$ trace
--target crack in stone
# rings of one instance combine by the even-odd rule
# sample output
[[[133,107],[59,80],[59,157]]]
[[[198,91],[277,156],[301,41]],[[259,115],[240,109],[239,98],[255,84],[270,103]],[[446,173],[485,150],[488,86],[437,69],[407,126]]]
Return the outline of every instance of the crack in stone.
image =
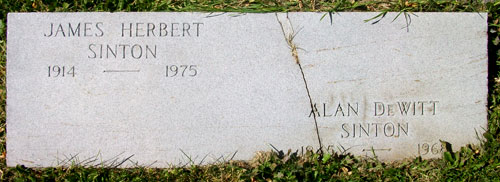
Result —
[[[291,51],[293,57],[301,72],[307,94],[310,104],[311,110],[314,111],[315,109],[311,96],[308,86],[308,84],[300,61],[299,58],[297,50],[298,48],[294,42],[293,41],[298,32],[295,32],[291,23],[290,19],[288,17],[288,13],[286,16],[286,21],[288,22],[290,29],[290,31],[285,31],[283,24],[280,20],[277,13],[275,13],[276,18],[280,26],[285,39]],[[319,151],[321,152],[323,148],[319,132],[319,130],[317,122],[316,112],[313,112],[313,117],[318,141],[320,146]]]

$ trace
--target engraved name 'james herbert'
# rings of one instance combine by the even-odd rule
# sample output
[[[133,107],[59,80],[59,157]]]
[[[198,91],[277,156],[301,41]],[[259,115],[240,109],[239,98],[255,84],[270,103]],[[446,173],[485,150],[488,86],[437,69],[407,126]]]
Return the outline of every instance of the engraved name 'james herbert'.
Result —
[[[6,111],[7,121],[7,166],[47,167],[68,164],[74,159],[108,161],[130,157],[121,167],[145,166],[158,167],[182,166],[193,163],[204,164],[229,160],[249,160],[259,151],[270,151],[274,147],[280,150],[321,149],[390,161],[414,157],[433,158],[441,157],[443,152],[440,141],[449,142],[455,151],[466,145],[479,143],[477,136],[487,127],[487,26],[485,13],[412,13],[410,25],[396,13],[389,12],[374,24],[365,21],[377,16],[377,12],[337,12],[330,17],[326,12],[276,13],[200,13],[196,12],[174,13],[104,13],[9,13],[7,17]]]
[[[125,22],[121,24],[121,27],[115,27],[121,29],[121,37],[127,38],[138,37],[152,38],[171,37],[200,37],[200,30],[204,24],[203,22],[175,22],[171,23],[161,22],[157,23],[149,22]],[[112,58],[125,59],[133,58],[134,59],[157,59],[157,45],[139,44],[105,44],[93,43],[88,45],[89,59],[108,59]],[[48,30],[43,35],[46,37],[102,37],[105,35],[104,22],[79,22],[77,23],[51,23],[47,26]]]

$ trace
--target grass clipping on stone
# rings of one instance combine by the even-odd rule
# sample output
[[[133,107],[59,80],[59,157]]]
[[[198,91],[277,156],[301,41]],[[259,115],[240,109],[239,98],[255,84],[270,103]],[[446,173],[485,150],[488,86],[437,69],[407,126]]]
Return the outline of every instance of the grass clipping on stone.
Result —
[[[72,0],[65,1],[53,0],[12,1],[8,0],[0,0],[0,101],[0,180],[4,181],[327,181],[331,180],[356,181],[500,181],[500,83],[499,79],[500,9],[500,1],[489,2],[485,3],[480,0],[439,0],[375,1],[337,0],[333,1],[315,0],[246,0],[232,1],[224,0],[204,1],[192,0],[186,1],[158,0],[154,1],[136,0],[104,1]],[[6,149],[6,115],[5,111],[6,99],[6,18],[8,12],[80,12],[84,11],[154,11],[251,12],[325,11],[325,18],[329,17],[332,22],[331,15],[340,11],[377,11],[382,13],[389,12],[400,12],[404,19],[409,12],[472,12],[487,11],[488,15],[489,88],[489,114],[488,129],[483,135],[484,139],[479,146],[468,145],[455,152],[449,150],[444,152],[442,159],[424,160],[420,157],[389,163],[380,162],[375,158],[358,158],[349,154],[326,150],[322,152],[305,149],[298,151],[285,151],[274,149],[267,152],[257,152],[251,161],[223,161],[216,164],[201,166],[195,165],[165,169],[142,167],[123,169],[116,168],[86,167],[76,164],[69,167],[44,168],[6,167],[5,155]]]

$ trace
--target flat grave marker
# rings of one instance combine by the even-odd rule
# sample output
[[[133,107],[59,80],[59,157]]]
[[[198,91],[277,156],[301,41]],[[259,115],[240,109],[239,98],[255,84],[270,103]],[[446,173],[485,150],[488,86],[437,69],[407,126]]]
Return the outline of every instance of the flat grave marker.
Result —
[[[32,167],[67,165],[69,160],[89,162],[93,158],[100,159],[86,164],[92,165],[130,157],[130,161],[119,167],[132,167],[134,163],[156,167],[165,167],[189,163],[188,155],[195,163],[209,163],[224,160],[248,160],[258,151],[269,151],[272,145],[279,149],[297,150],[305,147],[322,148],[365,156],[372,156],[374,152],[380,160],[396,160],[417,156],[432,158],[441,156],[441,140],[450,142],[455,149],[470,143],[479,143],[476,133],[482,134],[487,126],[487,26],[485,13],[410,13],[411,23],[405,20],[404,15],[392,21],[399,13],[389,13],[377,23],[365,22],[379,13],[373,12],[340,12],[330,16],[326,13],[26,13],[8,13],[7,40],[7,166],[21,165]]]

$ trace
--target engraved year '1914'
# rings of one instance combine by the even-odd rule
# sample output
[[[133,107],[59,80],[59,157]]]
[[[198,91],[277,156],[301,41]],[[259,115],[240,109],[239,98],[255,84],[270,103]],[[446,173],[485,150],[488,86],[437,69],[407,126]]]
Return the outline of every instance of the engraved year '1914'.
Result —
[[[166,77],[185,77],[189,76],[190,77],[194,77],[198,75],[197,65],[167,65],[166,68]]]
[[[48,66],[48,77],[75,77],[75,66],[66,66],[50,65],[52,66]]]

